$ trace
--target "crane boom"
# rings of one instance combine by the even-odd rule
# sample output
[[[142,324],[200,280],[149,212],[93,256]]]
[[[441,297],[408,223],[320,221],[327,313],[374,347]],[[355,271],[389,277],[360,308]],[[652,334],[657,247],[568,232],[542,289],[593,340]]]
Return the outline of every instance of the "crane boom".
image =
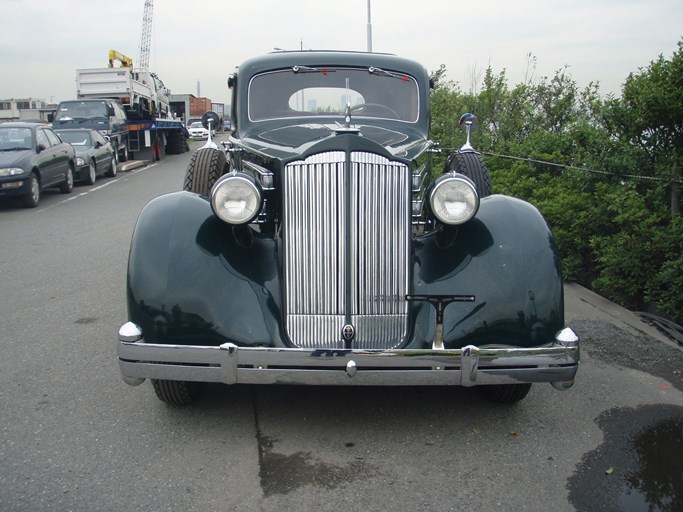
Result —
[[[149,68],[150,49],[152,30],[153,0],[145,0],[143,16],[142,27],[139,51],[139,58],[138,60],[140,68],[147,71]]]
[[[113,49],[109,51],[109,68],[114,67],[114,64],[117,60],[120,64],[120,67],[133,67],[133,60],[129,57]]]

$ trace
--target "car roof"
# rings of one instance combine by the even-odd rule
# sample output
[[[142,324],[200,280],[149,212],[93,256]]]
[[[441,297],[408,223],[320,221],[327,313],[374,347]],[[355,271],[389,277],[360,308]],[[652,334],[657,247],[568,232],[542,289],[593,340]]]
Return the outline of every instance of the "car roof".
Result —
[[[51,128],[50,124],[45,123],[35,122],[9,122],[5,123],[0,123],[0,127],[21,128],[30,128],[41,127]]]
[[[305,50],[303,51],[277,51],[249,59],[242,63],[238,68],[238,74],[250,76],[269,70],[280,68],[285,68],[297,65],[318,66],[343,66],[356,67],[371,66],[393,70],[399,70],[412,75],[419,79],[427,74],[425,68],[418,62],[386,53],[375,53],[352,51]]]

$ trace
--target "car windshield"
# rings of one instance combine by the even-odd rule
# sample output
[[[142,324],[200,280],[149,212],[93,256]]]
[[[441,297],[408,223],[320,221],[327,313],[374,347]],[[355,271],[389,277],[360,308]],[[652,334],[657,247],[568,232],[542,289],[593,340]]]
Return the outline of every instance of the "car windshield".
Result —
[[[195,129],[202,129],[203,127],[202,123],[200,122],[195,122],[191,124],[190,128]]]
[[[91,140],[89,132],[85,131],[59,131],[58,133],[60,137],[64,142],[68,142],[73,146],[92,146]]]
[[[57,121],[64,121],[84,119],[91,119],[99,117],[107,117],[107,111],[106,102],[102,101],[75,101],[61,103],[59,110],[56,114],[55,119]]]
[[[13,151],[28,150],[33,148],[32,130],[28,128],[0,127],[0,151]]]
[[[419,98],[417,81],[412,77],[405,74],[374,68],[332,68],[296,66],[288,69],[263,73],[252,78],[249,87],[248,111],[250,121],[261,121],[281,118],[344,115],[349,104],[352,118],[376,118],[397,120],[407,122],[416,122],[419,114]]]

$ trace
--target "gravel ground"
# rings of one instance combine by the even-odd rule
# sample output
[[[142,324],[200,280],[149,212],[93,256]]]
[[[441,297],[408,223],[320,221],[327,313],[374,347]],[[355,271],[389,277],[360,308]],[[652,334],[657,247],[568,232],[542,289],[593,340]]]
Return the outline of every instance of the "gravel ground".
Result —
[[[625,331],[609,323],[598,320],[586,320],[578,319],[573,321],[572,325],[581,338],[582,350],[587,351],[590,356],[611,364],[615,363],[625,367],[642,371],[662,378],[668,381],[679,390],[683,392],[683,351],[653,338],[645,334]]]

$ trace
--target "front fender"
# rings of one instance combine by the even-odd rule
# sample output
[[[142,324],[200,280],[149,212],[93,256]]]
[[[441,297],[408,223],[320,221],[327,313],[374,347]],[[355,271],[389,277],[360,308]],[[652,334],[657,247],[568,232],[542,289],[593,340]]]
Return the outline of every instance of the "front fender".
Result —
[[[559,258],[551,232],[538,210],[528,203],[506,196],[495,195],[482,199],[479,211],[473,220],[457,229],[446,228],[415,240],[414,293],[421,295],[474,295],[474,302],[453,302],[445,309],[443,335],[445,348],[460,348],[469,344],[482,345],[495,345],[534,346],[550,342],[564,325],[563,288]],[[415,335],[416,341],[429,342],[434,336],[435,315],[432,306],[416,310]]]
[[[197,345],[217,345],[228,341],[240,346],[287,346],[282,328],[283,309],[277,240],[244,227],[234,228],[215,218],[207,199],[189,192],[177,192],[154,199],[141,212],[134,232],[129,259],[127,290],[129,320],[139,325],[149,342]],[[549,228],[537,209],[525,202],[504,196],[491,196],[483,199],[476,218],[456,230],[446,229],[414,239],[412,293],[416,295],[473,295],[474,302],[449,304],[445,312],[443,334],[445,349],[458,349],[470,344],[481,346],[499,345],[529,347],[551,343],[557,331],[564,327],[562,282],[559,260]],[[435,337],[435,309],[427,303],[412,303],[410,309],[411,326],[407,348],[430,348]]]
[[[216,218],[207,199],[189,192],[178,192],[156,198],[141,211],[133,236],[128,265],[127,292],[129,319],[140,326],[148,340],[163,343],[204,344],[219,344],[229,340],[241,346],[269,345],[282,339],[278,320],[280,316],[280,285],[276,264],[275,241],[243,228],[242,236],[235,236],[232,227]]]

